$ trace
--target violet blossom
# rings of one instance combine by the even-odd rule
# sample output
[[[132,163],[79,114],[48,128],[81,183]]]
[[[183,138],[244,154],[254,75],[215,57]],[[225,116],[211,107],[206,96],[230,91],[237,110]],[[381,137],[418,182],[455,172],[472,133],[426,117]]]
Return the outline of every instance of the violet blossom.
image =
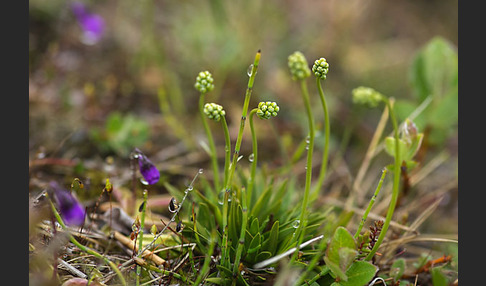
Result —
[[[144,183],[151,185],[157,183],[160,177],[160,173],[154,164],[137,148],[136,147],[133,154],[133,158],[137,159],[138,161],[140,173],[141,173],[144,179]]]
[[[75,2],[71,4],[71,8],[78,21],[79,24],[83,30],[83,34],[81,38],[82,42],[89,45],[92,45],[98,42],[102,37],[104,33],[105,29],[105,22],[103,18],[98,14],[93,13],[89,12],[84,4],[80,2]]]
[[[54,190],[54,198],[57,205],[60,213],[66,225],[71,225],[80,226],[84,223],[85,215],[85,208],[81,204],[74,196],[70,191],[63,189],[55,182],[51,182],[51,186]]]

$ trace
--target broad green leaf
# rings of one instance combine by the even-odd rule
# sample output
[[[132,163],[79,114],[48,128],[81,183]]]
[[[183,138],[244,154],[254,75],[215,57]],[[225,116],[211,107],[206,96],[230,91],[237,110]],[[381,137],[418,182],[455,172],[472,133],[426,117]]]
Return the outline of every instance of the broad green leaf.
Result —
[[[385,149],[388,154],[393,157],[395,157],[396,153],[395,138],[393,137],[386,137],[385,140]],[[408,148],[406,144],[403,140],[399,139],[400,157],[398,158],[402,159],[405,158],[405,157],[408,152]]]
[[[402,258],[400,258],[395,260],[390,268],[389,274],[393,279],[393,281],[398,281],[402,276],[405,270],[406,264],[405,265],[405,260]]]
[[[339,250],[345,247],[352,249],[356,249],[356,245],[353,237],[345,227],[340,226],[336,230],[330,243],[327,249],[327,256],[329,261],[337,265],[340,265],[341,257],[340,259]]]
[[[346,286],[360,286],[367,285],[374,276],[377,271],[377,267],[370,263],[366,261],[355,261],[349,268],[346,272],[347,280],[345,281],[340,281],[341,285]]]
[[[447,279],[447,278],[443,272],[442,273],[442,268],[438,267],[435,267],[429,270],[432,276],[432,282],[433,286],[445,286],[449,285]]]
[[[335,278],[339,278],[340,281],[346,281],[348,278],[345,272],[339,266],[339,265],[331,261],[330,261],[328,257],[324,257],[324,260],[327,267],[328,267]]]
[[[338,254],[339,252],[339,267],[342,269],[340,270],[346,271],[348,268],[353,262],[358,252],[357,250],[350,248],[346,247],[342,247],[344,248],[339,249]]]
[[[427,96],[431,95],[437,98],[443,97],[452,89],[458,86],[458,59],[456,49],[447,41],[440,37],[435,37],[428,42],[426,46],[419,51],[416,55],[409,72],[411,84],[417,97],[420,101],[424,100]]]

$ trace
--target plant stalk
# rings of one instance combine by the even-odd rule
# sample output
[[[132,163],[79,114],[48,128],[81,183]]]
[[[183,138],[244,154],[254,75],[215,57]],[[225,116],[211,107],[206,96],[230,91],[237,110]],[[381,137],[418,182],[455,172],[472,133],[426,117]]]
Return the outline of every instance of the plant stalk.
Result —
[[[388,170],[385,167],[382,172],[382,174],[377,187],[374,194],[371,199],[367,208],[364,214],[363,215],[359,225],[354,236],[355,239],[357,239],[365,222],[372,207],[378,194],[382,187],[383,182]]]
[[[375,244],[370,252],[365,259],[367,261],[371,260],[381,244],[385,236],[393,216],[396,205],[398,199],[399,191],[399,184],[401,172],[400,166],[401,166],[398,126],[394,111],[389,99],[384,97],[383,99],[387,106],[389,110],[390,118],[391,118],[394,130],[395,144],[395,151],[394,174],[394,179],[393,184],[392,195],[390,203],[384,223],[377,240]]]
[[[325,138],[323,154],[321,167],[317,183],[314,190],[318,192],[322,186],[324,181],[327,170],[328,160],[329,147],[330,131],[330,127],[329,114],[323,90],[321,85],[320,78],[316,77],[316,82],[324,113],[325,133]]]
[[[254,81],[257,71],[261,55],[260,49],[257,51],[252,67],[247,89],[246,91],[239,130],[231,165],[229,166],[230,170],[228,175],[228,179],[225,186],[225,193],[223,203],[223,215],[222,219],[223,223],[222,227],[223,233],[222,246],[222,254],[221,265],[226,266],[229,261],[226,261],[228,253],[227,245],[227,223],[228,203],[228,199],[231,188],[232,180],[236,166],[237,160],[240,150],[243,132],[245,126],[245,122],[247,117],[248,108],[253,88]]]
[[[312,162],[314,143],[315,132],[314,121],[308,92],[307,87],[305,80],[301,80],[301,89],[304,103],[306,111],[308,118],[309,131],[308,144],[306,148],[307,150],[306,174],[305,181],[305,187],[304,196],[302,204],[302,208],[300,218],[300,223],[297,232],[300,235],[296,236],[298,240],[297,245],[300,245],[304,238],[305,232],[305,228],[307,225],[306,217],[306,213],[308,205],[309,196],[312,174]],[[294,260],[296,257],[295,252],[291,259]]]
[[[218,162],[217,160],[218,158],[213,137],[208,124],[207,119],[204,113],[204,103],[205,93],[201,93],[200,95],[199,102],[199,110],[201,118],[208,140],[208,142],[210,150],[210,156],[213,170],[214,186],[216,193],[219,193],[220,189],[219,174]]]

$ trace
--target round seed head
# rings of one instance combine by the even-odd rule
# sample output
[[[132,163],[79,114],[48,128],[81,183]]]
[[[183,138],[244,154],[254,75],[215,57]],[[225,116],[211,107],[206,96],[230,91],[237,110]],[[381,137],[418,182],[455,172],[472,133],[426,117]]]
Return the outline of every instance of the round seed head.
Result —
[[[204,114],[210,119],[217,121],[218,121],[222,118],[221,117],[225,116],[225,112],[222,106],[214,103],[206,103],[203,110]]]
[[[260,102],[258,105],[257,116],[262,119],[269,119],[269,118],[277,116],[279,109],[278,105],[274,102],[266,101],[268,102]]]
[[[288,66],[293,80],[302,80],[310,76],[311,72],[308,65],[307,61],[305,57],[300,51],[296,51],[288,57]]]
[[[367,106],[373,108],[377,106],[383,100],[384,96],[380,93],[372,88],[360,86],[352,90],[353,100],[354,103],[366,105]]]
[[[312,68],[312,72],[313,72],[315,76],[321,79],[326,79],[327,74],[329,70],[329,65],[325,58],[321,58],[317,60],[316,59]]]
[[[196,79],[195,88],[201,93],[206,93],[211,91],[214,89],[213,78],[210,72],[208,71],[201,71],[198,75]]]

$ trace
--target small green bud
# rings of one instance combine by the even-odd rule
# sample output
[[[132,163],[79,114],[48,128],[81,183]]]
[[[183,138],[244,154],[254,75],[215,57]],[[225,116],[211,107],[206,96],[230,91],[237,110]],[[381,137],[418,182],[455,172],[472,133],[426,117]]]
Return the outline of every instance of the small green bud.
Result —
[[[312,71],[316,77],[322,79],[326,79],[326,76],[329,70],[329,65],[326,60],[325,58],[321,58],[317,60],[316,59],[312,68]]]
[[[377,106],[383,99],[384,97],[382,94],[371,88],[367,87],[360,86],[352,90],[353,100],[354,103],[366,105],[373,108]]]
[[[262,119],[269,119],[269,118],[277,116],[279,110],[279,106],[274,102],[266,101],[268,102],[260,102],[258,105],[257,116]]]
[[[305,57],[300,51],[296,51],[288,57],[288,66],[290,70],[292,77],[293,80],[302,80],[310,76],[311,72],[308,65],[307,61]]]
[[[221,117],[225,116],[225,111],[224,111],[222,106],[214,103],[206,103],[204,107],[203,111],[209,119],[216,120],[214,121],[218,121],[222,118]]]
[[[210,72],[206,71],[201,71],[198,75],[196,79],[195,88],[201,93],[206,93],[211,91],[214,89],[213,78]]]

